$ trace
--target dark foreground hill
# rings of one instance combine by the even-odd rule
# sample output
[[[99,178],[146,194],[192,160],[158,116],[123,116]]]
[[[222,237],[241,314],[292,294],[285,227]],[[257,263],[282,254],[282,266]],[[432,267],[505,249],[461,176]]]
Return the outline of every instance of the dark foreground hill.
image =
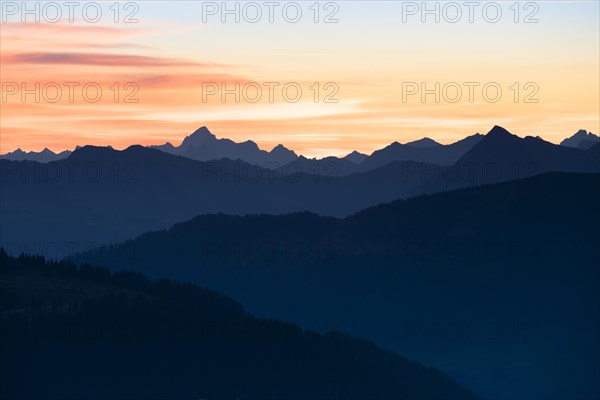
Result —
[[[240,299],[251,312],[293,321],[318,330],[338,329],[364,337],[414,359],[444,369],[486,397],[500,399],[593,399],[600,393],[599,366],[600,306],[598,299],[600,256],[600,174],[549,173],[526,179],[423,196],[373,207],[345,219],[327,218],[308,213],[277,216],[263,215],[247,216],[203,215],[167,230],[145,234],[131,241],[78,255],[77,262],[95,262],[115,268],[134,269],[155,276],[165,276],[197,282]]]
[[[422,366],[366,342],[337,333],[321,335],[273,320],[261,320],[246,314],[240,305],[231,299],[192,285],[163,280],[153,283],[139,274],[123,272],[112,274],[105,269],[86,266],[79,269],[68,263],[46,263],[42,257],[11,258],[0,249],[0,324],[0,397],[4,399],[236,399],[445,399],[477,399],[473,395],[456,384],[438,370]]]

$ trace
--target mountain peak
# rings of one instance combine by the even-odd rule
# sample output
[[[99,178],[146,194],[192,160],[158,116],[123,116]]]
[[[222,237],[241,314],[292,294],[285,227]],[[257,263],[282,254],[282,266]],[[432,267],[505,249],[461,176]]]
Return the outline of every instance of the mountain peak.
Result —
[[[279,144],[273,148],[270,153],[279,152],[289,152],[291,151],[284,146],[285,145]]]
[[[600,136],[594,134],[583,129],[580,129],[573,135],[568,138],[564,139],[559,145],[570,147],[577,148],[584,142],[590,142],[591,145],[595,142],[600,142]]]
[[[195,131],[189,136],[200,135],[206,135],[211,137],[215,137],[209,130],[206,126],[202,126]]]
[[[270,161],[277,162],[283,164],[288,163],[298,158],[297,154],[293,151],[288,149],[282,144],[279,144],[273,148],[269,153]]]
[[[589,133],[584,129],[579,129],[575,134],[570,137],[570,139],[577,139],[584,140],[588,139],[588,136],[590,136],[594,137],[595,135],[594,136],[591,132]]]
[[[440,146],[440,144],[431,138],[425,137],[424,138],[414,141],[406,143],[407,146],[424,148],[429,147],[435,147]]]
[[[491,137],[511,137],[515,136],[508,131],[502,127],[495,125],[488,133],[486,136]]]
[[[202,145],[209,142],[216,140],[216,136],[211,133],[206,126],[203,126],[198,129],[188,136],[186,136],[181,145],[191,146],[195,146]]]
[[[212,134],[206,126],[203,126],[199,128],[190,135],[190,137],[199,137],[216,138],[216,136]]]
[[[363,161],[369,157],[365,154],[359,152],[355,150],[350,153],[343,158],[345,159],[356,164],[360,164]]]

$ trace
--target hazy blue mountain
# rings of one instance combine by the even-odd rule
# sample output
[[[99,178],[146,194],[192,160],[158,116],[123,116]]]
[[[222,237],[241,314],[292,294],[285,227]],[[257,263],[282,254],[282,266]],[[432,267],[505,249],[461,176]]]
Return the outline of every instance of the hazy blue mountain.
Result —
[[[290,162],[298,158],[298,157],[294,151],[287,149],[284,145],[279,144],[270,151],[267,156],[265,161],[262,162],[268,167],[270,166],[265,163],[270,163],[278,165],[282,165]]]
[[[600,142],[600,136],[594,134],[585,130],[581,129],[570,137],[563,140],[560,145],[568,147],[577,148],[581,149],[586,150],[592,146],[596,143]]]
[[[356,164],[359,164],[367,158],[368,156],[367,154],[361,153],[357,151],[353,151],[344,157],[343,158],[347,160]]]
[[[352,153],[342,158],[332,157],[327,157],[320,159],[309,159],[302,156],[279,169],[283,171],[297,170],[332,177],[342,176],[370,171],[394,162],[411,162],[429,165],[445,166],[453,163],[480,140],[484,136],[477,134],[450,145],[442,145],[428,138],[422,139],[404,144],[395,142],[383,149],[374,152],[370,157],[357,152]]]
[[[265,166],[272,164],[281,165],[292,161],[298,157],[293,151],[289,150],[282,145],[278,145],[269,152],[260,149],[257,144],[250,140],[241,143],[237,143],[225,138],[219,139],[203,126],[185,138],[179,146],[174,146],[168,142],[163,145],[153,146],[149,147],[160,150],[171,154],[184,156],[188,158],[200,161],[208,161],[226,158],[233,160],[239,159],[248,163],[256,163]]]
[[[121,151],[103,147],[87,146],[76,150],[68,159],[43,164],[27,161],[0,160],[0,174],[3,189],[0,193],[0,205],[3,218],[0,231],[3,242],[8,251],[22,249],[35,252],[38,245],[45,246],[55,242],[64,250],[64,243],[103,243],[127,239],[149,230],[163,228],[200,214],[222,212],[239,215],[261,213],[285,213],[309,210],[321,215],[344,216],[376,204],[410,196],[421,184],[421,176],[410,171],[432,168],[414,163],[393,163],[372,171],[340,177],[322,176],[290,169],[281,173],[237,160],[224,159],[208,162],[201,162],[136,145]]]
[[[596,140],[585,140],[581,142],[580,142],[577,148],[583,150],[587,150],[596,145],[600,142]]]
[[[239,159],[246,162],[258,164],[266,168],[278,168],[283,171],[295,171],[313,174],[321,174],[325,176],[342,176],[372,170],[396,161],[424,162],[439,165],[449,165],[453,163],[477,142],[482,136],[478,134],[449,145],[442,145],[429,138],[425,138],[401,145],[396,142],[384,149],[374,152],[371,156],[355,151],[342,158],[330,156],[320,159],[311,159],[301,156],[281,145],[276,146],[270,153],[259,149],[255,142],[249,141],[241,143],[236,143],[228,139],[217,139],[206,127],[202,127],[185,138],[180,146],[175,146],[168,142],[163,145],[150,147],[172,154],[184,156],[199,161],[206,161],[227,158],[234,160]]]
[[[32,151],[28,152],[22,151],[20,148],[15,151],[0,155],[0,159],[4,159],[14,161],[21,161],[25,160],[36,161],[42,163],[46,163],[51,161],[55,161],[67,158],[72,152],[67,150],[57,153],[55,153],[47,148],[39,152]]]
[[[597,295],[599,278],[600,174],[549,173],[526,179],[417,197],[370,208],[344,219],[326,218],[311,214],[233,216],[225,215],[204,215],[162,231],[148,233],[122,244],[104,247],[76,256],[76,261],[102,264],[114,269],[129,268],[155,277],[162,276],[196,282],[239,299],[252,313],[293,321],[317,330],[338,329],[366,338],[423,363],[439,367],[489,399],[534,399],[555,400],[596,398],[600,393],[597,337],[600,333],[599,306]]]
[[[255,142],[249,140],[242,143],[236,143],[226,138],[218,139],[205,127],[201,127],[193,133],[185,138],[179,147],[168,142],[163,145],[149,147],[172,154],[184,156],[199,161],[209,161],[223,158],[238,159],[250,163],[255,163],[268,168],[276,168],[289,163],[295,163],[288,169],[301,168],[305,172],[310,173],[311,168],[316,171],[326,171],[325,174],[331,176],[342,176],[352,173],[363,172],[377,168],[394,161],[408,161],[430,163],[440,165],[448,165],[454,162],[479,140],[481,135],[475,135],[449,145],[442,145],[429,138],[425,138],[401,145],[396,142],[384,149],[377,151],[370,156],[355,151],[342,158],[332,157],[317,160],[304,158],[299,159],[297,154],[281,145],[277,146],[270,152],[259,149]],[[361,168],[356,168],[346,162],[361,164]]]
[[[281,169],[271,170],[237,160],[224,159],[208,162],[201,162],[136,145],[119,152],[108,147],[86,146],[75,151],[66,159],[43,164],[29,161],[0,160],[0,177],[3,189],[0,193],[0,209],[2,213],[1,238],[8,250],[36,252],[36,246],[48,246],[56,241],[60,250],[65,251],[65,243],[102,243],[124,240],[149,230],[160,229],[205,213],[225,213],[237,215],[263,213],[279,214],[309,210],[320,215],[343,217],[370,206],[422,194],[514,179],[552,171],[575,172],[600,172],[600,147],[595,146],[585,151],[551,144],[536,138],[520,139],[497,126],[453,166],[445,167],[437,165],[411,162],[393,162],[372,170],[352,173],[365,163],[358,165],[342,159],[311,160],[300,158],[297,164],[288,164]],[[335,176],[341,171],[345,176]]]
[[[318,175],[325,177],[338,177],[363,172],[362,166],[346,158],[328,157],[318,159],[301,156],[296,159],[284,165],[277,170],[281,173],[288,174],[295,172],[300,172]]]
[[[439,370],[417,364],[365,341],[334,332],[323,335],[275,320],[259,319],[245,313],[241,305],[233,300],[194,285],[178,283],[164,279],[154,283],[142,275],[129,272],[110,273],[105,268],[86,266],[79,269],[68,263],[48,263],[41,257],[11,258],[0,248],[0,324],[0,348],[1,354],[0,397],[4,399],[77,399],[93,397],[111,399],[253,399],[257,400],[302,399],[401,399],[477,400],[476,396],[455,383]]]
[[[418,141],[405,144],[401,144],[396,141],[383,149],[376,151],[361,163],[361,167],[365,170],[379,167],[394,161],[408,161],[421,162],[439,165],[452,165],[469,150],[482,139],[482,135],[476,134],[449,145],[441,145],[427,138]]]

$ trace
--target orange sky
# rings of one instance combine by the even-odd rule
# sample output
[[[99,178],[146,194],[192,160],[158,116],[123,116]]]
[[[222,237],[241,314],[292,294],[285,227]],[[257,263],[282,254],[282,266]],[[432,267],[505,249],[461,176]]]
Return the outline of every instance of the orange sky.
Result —
[[[127,24],[105,21],[95,24],[80,22],[43,23],[9,21],[1,25],[0,73],[1,77],[0,152],[5,153],[19,148],[38,151],[46,147],[58,151],[85,144],[106,145],[122,148],[132,144],[178,143],[188,134],[204,124],[216,135],[239,141],[251,139],[267,150],[280,143],[307,156],[342,155],[355,149],[368,153],[395,140],[405,142],[427,136],[445,144],[477,132],[485,133],[496,123],[519,135],[538,135],[556,143],[582,128],[599,133],[599,102],[598,3],[552,5],[539,15],[540,23],[527,25],[504,21],[499,24],[402,24],[390,17],[387,2],[368,8],[368,3],[341,3],[337,24],[246,24],[200,23],[188,15],[194,13],[182,7],[173,9],[161,2],[142,2],[138,23]],[[420,98],[421,83],[432,90],[439,81],[439,103],[433,94]],[[233,93],[221,98],[221,86],[232,89],[239,85],[239,100]],[[465,82],[475,82],[472,102]],[[492,102],[497,86],[503,91],[498,101]],[[273,99],[269,99],[268,82],[274,82]],[[255,101],[257,86],[262,90],[262,99]],[[417,88],[419,93],[403,96],[407,90]],[[296,88],[301,87],[302,94],[295,103]],[[488,83],[488,100],[481,90]],[[463,93],[455,102],[457,85]],[[95,102],[96,86],[103,91]],[[219,88],[216,94],[206,95],[209,89]],[[517,102],[514,97],[517,86],[520,94]],[[23,96],[23,88],[32,92]]]

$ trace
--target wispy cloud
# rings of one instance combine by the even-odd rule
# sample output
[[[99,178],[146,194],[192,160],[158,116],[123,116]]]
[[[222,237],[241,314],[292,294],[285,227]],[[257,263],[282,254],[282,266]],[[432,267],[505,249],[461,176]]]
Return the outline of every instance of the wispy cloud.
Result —
[[[25,23],[2,23],[3,35],[17,33],[21,36],[34,35],[42,40],[44,36],[39,35],[63,35],[84,34],[105,35],[118,36],[137,35],[150,32],[146,29],[128,29],[121,27],[89,24],[63,23],[40,23],[29,22]]]
[[[157,57],[137,55],[129,55],[109,53],[60,53],[38,52],[33,52],[29,53],[21,53],[3,56],[3,63],[22,64],[59,64],[82,65],[110,66],[145,67],[179,67],[183,66],[204,67],[222,67],[222,65],[211,63],[203,63],[187,60],[161,57]]]

